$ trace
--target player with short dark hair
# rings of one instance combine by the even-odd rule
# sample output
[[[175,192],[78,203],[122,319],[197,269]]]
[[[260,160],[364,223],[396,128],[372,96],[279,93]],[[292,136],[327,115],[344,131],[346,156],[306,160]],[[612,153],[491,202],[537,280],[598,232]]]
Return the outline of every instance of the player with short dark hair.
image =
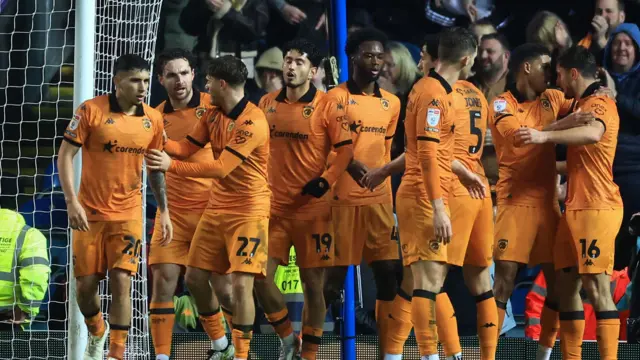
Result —
[[[436,297],[440,292],[447,273],[447,246],[452,234],[447,198],[453,175],[451,168],[454,141],[453,126],[455,114],[452,104],[452,85],[462,76],[467,76],[471,69],[477,52],[477,45],[474,35],[466,29],[454,27],[445,29],[439,36],[438,65],[414,86],[409,96],[405,129],[407,138],[405,156],[406,169],[396,199],[396,204],[404,266],[410,266],[413,276],[413,295],[411,303],[411,315],[420,353],[423,359],[437,359]],[[402,344],[395,342],[390,343],[385,352],[385,360],[401,359]],[[445,292],[438,297],[451,308],[450,302]]]
[[[247,75],[247,69],[240,59],[230,56],[223,56],[210,61],[207,77],[207,84],[213,107],[207,110],[185,139],[178,141],[168,140],[165,146],[167,152],[151,151],[147,156],[148,167],[186,177],[214,178],[207,207],[199,222],[192,241],[187,261],[186,282],[195,300],[206,330],[213,343],[213,352],[209,355],[212,360],[227,360],[232,358],[230,345],[226,339],[218,302],[212,295],[208,285],[210,278],[213,283],[223,283],[225,275],[230,273],[233,290],[233,324],[232,339],[236,360],[247,360],[255,315],[253,292],[254,278],[266,276],[267,251],[270,202],[271,193],[267,179],[267,163],[269,151],[269,128],[263,112],[244,97],[244,85]],[[205,162],[193,162],[172,160],[168,153],[179,159],[184,159],[205,147],[209,142],[214,155]]]
[[[618,313],[610,291],[610,275],[613,269],[615,239],[623,219],[623,206],[618,187],[613,181],[612,168],[616,149],[619,121],[615,101],[598,93],[601,86],[595,75],[595,57],[586,49],[575,45],[558,58],[557,73],[557,83],[569,98],[574,98],[578,111],[592,115],[591,120],[578,123],[570,119],[560,121],[541,131],[534,128],[519,128],[515,137],[524,144],[567,144],[567,169],[568,185],[565,214],[557,234],[553,258],[555,266],[560,315],[560,324],[563,359],[580,359],[585,324],[582,301],[579,292],[584,289],[596,312],[597,325],[596,330],[601,359],[617,359],[620,324]]]
[[[266,279],[255,282],[258,299],[282,343],[280,359],[287,360],[298,359],[315,360],[323,331],[326,309],[323,294],[325,268],[333,265],[334,249],[332,242],[334,236],[328,192],[353,159],[353,144],[344,108],[329,95],[317,90],[311,82],[323,57],[312,43],[304,39],[295,39],[284,46],[283,72],[285,88],[265,95],[261,100],[259,106],[265,113],[271,129],[269,171],[270,186],[273,192],[269,233],[269,260]],[[294,333],[283,296],[273,281],[278,266],[288,264],[291,245],[295,248],[296,259],[304,289],[305,314],[302,329],[302,349],[298,338]],[[338,154],[327,169],[327,158],[332,150]]]
[[[171,353],[172,336],[175,318],[173,298],[180,275],[185,269],[192,239],[200,219],[207,205],[212,179],[180,176],[173,173],[167,173],[166,178],[170,217],[174,226],[174,238],[170,245],[162,246],[160,229],[156,228],[152,237],[148,261],[153,274],[152,295],[150,304],[151,332],[157,360],[168,360]],[[163,114],[165,131],[169,139],[177,141],[183,139],[200,120],[211,107],[211,97],[206,93],[202,93],[193,87],[194,72],[193,57],[190,52],[180,49],[168,49],[158,56],[156,62],[156,70],[159,82],[167,92],[169,99],[155,108]],[[232,315],[231,288],[230,277],[223,277],[224,282],[213,282],[222,304],[222,310],[230,327]],[[204,163],[211,158],[211,147],[207,146],[189,157],[187,161],[197,163]],[[207,319],[202,319],[201,323],[205,326],[210,323]]]
[[[352,71],[350,79],[328,92],[346,112],[354,145],[354,159],[332,190],[331,198],[333,223],[335,235],[335,266],[327,272],[325,299],[327,305],[332,304],[338,297],[343,286],[348,265],[359,265],[363,258],[371,265],[376,283],[376,321],[381,340],[385,338],[391,305],[397,290],[397,274],[400,270],[398,246],[394,233],[395,229],[391,184],[389,179],[372,190],[363,186],[362,179],[369,169],[381,167],[390,161],[390,153],[400,111],[400,101],[396,96],[381,89],[377,82],[384,65],[385,46],[387,42],[386,34],[376,29],[366,28],[351,32],[345,47]],[[382,350],[386,344],[380,343]]]
[[[499,313],[499,324],[498,329],[502,329],[507,303],[512,293],[518,269],[523,265],[534,266],[540,264],[547,280],[547,294],[541,317],[541,331],[537,360],[548,359],[557,335],[558,321],[558,299],[556,291],[552,251],[560,214],[556,193],[557,178],[555,148],[552,143],[541,146],[525,146],[514,136],[521,127],[540,129],[554,122],[573,108],[575,104],[560,91],[548,88],[552,75],[550,54],[547,48],[539,44],[528,43],[519,46],[512,51],[510,63],[510,81],[505,92],[494,99],[490,107],[490,123],[499,166],[499,178],[496,188],[498,207],[495,225],[495,245],[494,249],[495,271],[494,291]],[[576,113],[569,118],[588,119],[588,113]]]
[[[113,79],[116,88],[111,94],[99,96],[80,105],[64,134],[64,140],[59,151],[58,163],[62,185],[73,235],[74,274],[77,282],[77,301],[89,331],[89,339],[83,359],[92,360],[103,359],[105,339],[110,338],[109,359],[123,360],[131,317],[131,305],[130,292],[131,276],[137,272],[142,241],[142,217],[141,176],[144,154],[150,150],[162,150],[163,132],[163,121],[161,113],[143,103],[149,88],[149,63],[137,55],[127,54],[116,59]],[[149,181],[158,205],[159,214],[157,224],[161,245],[168,245],[172,239],[172,227],[169,215],[164,172],[151,170],[149,174]],[[103,320],[98,293],[99,282],[108,273],[112,298],[108,324]],[[73,186],[74,179],[73,156],[83,147],[81,185],[78,196]]]

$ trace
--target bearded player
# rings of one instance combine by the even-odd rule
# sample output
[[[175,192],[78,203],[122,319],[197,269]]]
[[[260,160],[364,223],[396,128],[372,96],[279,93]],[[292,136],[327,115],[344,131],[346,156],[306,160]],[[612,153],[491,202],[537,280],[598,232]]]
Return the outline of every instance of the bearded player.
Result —
[[[149,258],[153,277],[152,294],[150,306],[151,332],[157,360],[168,360],[171,353],[172,333],[175,319],[173,298],[179,278],[185,269],[192,238],[202,214],[206,208],[213,179],[180,176],[173,173],[167,173],[166,178],[170,217],[174,226],[174,238],[168,246],[161,246],[161,231],[156,228],[152,237]],[[179,141],[187,136],[208,110],[212,107],[210,95],[199,91],[193,87],[194,72],[193,68],[194,60],[190,52],[180,49],[169,49],[160,54],[156,61],[156,70],[159,81],[167,92],[168,100],[160,104],[156,109],[163,114],[165,131],[169,139]],[[232,310],[230,281],[212,283],[217,286],[215,293],[219,294],[223,312],[230,327]],[[211,149],[208,145],[185,160],[189,162],[203,163],[211,158]],[[161,214],[158,210],[156,222]]]

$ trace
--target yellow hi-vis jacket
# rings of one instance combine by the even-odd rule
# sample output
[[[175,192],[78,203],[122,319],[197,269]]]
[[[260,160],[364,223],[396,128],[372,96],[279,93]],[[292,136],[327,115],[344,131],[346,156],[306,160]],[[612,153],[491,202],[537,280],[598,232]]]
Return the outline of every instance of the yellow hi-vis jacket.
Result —
[[[12,311],[16,305],[32,318],[38,314],[41,303],[47,291],[50,271],[47,240],[43,234],[37,229],[27,226],[24,219],[19,213],[6,209],[0,209],[0,312]]]

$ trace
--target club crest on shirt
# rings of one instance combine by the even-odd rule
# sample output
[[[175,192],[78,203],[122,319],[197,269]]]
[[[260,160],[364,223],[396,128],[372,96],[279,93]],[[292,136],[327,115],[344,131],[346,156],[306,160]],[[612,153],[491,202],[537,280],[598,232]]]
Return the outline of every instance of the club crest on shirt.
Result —
[[[541,98],[541,102],[542,106],[545,110],[551,110],[551,105],[550,101],[546,98]]]
[[[231,121],[228,126],[227,128],[227,132],[231,132],[234,128],[235,126],[235,122],[233,121]]]
[[[197,109],[196,107],[195,114],[197,119],[201,119],[201,118],[204,114],[206,112],[206,108],[198,107]]]
[[[314,107],[310,106],[305,106],[303,109],[302,114],[305,119],[308,119],[312,114],[314,110]]]
[[[383,98],[380,99],[382,107],[385,111],[389,109],[389,101],[387,99]]]
[[[143,123],[143,127],[145,130],[146,131],[150,131],[152,127],[151,121],[147,118],[143,118],[142,123]]]
[[[500,239],[497,244],[498,249],[502,252],[504,252],[507,248],[508,244],[508,240],[504,239]]]

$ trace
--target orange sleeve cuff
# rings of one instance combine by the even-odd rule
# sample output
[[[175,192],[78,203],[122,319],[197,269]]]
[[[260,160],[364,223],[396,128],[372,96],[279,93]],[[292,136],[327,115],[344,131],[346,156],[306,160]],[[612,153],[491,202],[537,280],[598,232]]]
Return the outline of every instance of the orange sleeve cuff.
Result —
[[[443,197],[440,185],[439,171],[437,161],[437,153],[438,143],[434,141],[424,140],[418,140],[418,160],[421,166],[423,181],[430,201]]]
[[[331,165],[321,176],[332,186],[337,180],[346,170],[353,158],[353,145],[344,145],[336,149],[336,156]]]

